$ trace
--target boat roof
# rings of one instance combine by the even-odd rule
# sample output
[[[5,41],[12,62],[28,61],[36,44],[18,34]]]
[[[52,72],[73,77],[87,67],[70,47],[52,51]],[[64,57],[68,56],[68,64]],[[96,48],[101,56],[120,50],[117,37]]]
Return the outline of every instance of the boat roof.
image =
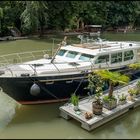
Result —
[[[133,49],[140,48],[140,44],[138,44],[130,42],[118,42],[104,41],[106,42],[98,43],[91,43],[75,44],[63,46],[60,48],[62,49],[70,51],[74,51],[78,52],[83,53],[94,55],[96,55],[102,53],[114,52],[119,51],[117,52],[124,50],[128,50]]]

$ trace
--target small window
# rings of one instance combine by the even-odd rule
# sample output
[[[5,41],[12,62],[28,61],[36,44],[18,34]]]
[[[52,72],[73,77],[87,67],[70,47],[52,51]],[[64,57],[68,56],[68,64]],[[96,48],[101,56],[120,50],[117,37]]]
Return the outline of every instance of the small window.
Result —
[[[66,50],[60,50],[57,54],[57,55],[62,56],[65,54]]]
[[[134,55],[133,51],[131,50],[129,51],[125,51],[124,54],[124,61],[130,60],[133,59]]]
[[[94,56],[87,54],[81,54],[81,57],[80,55],[79,60],[82,60],[87,61],[93,58],[94,58]]]
[[[101,55],[103,56],[99,56],[95,62],[95,64],[102,63],[110,62],[109,61],[109,55]]]
[[[32,66],[36,67],[43,66],[43,64],[32,64]]]
[[[122,62],[122,52],[117,53],[111,54],[111,63],[115,63]]]
[[[73,51],[69,51],[66,56],[67,57],[71,58],[75,58],[78,53]]]

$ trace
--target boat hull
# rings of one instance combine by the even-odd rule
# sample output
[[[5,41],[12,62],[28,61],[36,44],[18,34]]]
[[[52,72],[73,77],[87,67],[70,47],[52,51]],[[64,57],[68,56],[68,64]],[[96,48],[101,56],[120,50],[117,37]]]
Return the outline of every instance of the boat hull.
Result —
[[[3,90],[5,93],[18,102],[22,104],[34,104],[47,103],[51,103],[65,101],[70,99],[71,94],[75,92],[78,95],[82,97],[89,95],[88,92],[90,91],[85,88],[88,86],[88,74],[90,73],[85,72],[84,73],[78,74],[65,75],[53,76],[26,76],[26,75],[19,77],[0,77],[0,86]],[[31,88],[32,88],[35,83],[38,87],[37,90],[39,90],[39,93],[34,95],[32,94],[31,93]],[[134,71],[130,70],[126,72],[126,68],[123,68],[123,73],[125,73],[132,72],[128,75],[134,76],[134,73],[140,74],[140,70],[136,71]],[[107,89],[109,85],[105,85],[107,86],[103,89]],[[134,77],[131,79],[136,79],[136,77]],[[112,70],[114,71],[118,71],[118,69],[116,70]],[[140,75],[137,76],[140,77]]]
[[[52,76],[32,77],[12,77],[10,78],[6,77],[0,78],[0,85],[4,92],[14,99],[22,104],[26,104],[43,103],[59,102],[62,101],[67,100],[70,98],[71,94],[75,92],[80,96],[86,96],[87,94],[87,89],[84,88],[88,85],[87,78],[87,73],[86,76],[83,74],[76,74],[78,75],[74,75],[56,76]],[[34,95],[34,92],[32,95],[31,88],[32,88],[35,83],[37,86],[38,93]]]

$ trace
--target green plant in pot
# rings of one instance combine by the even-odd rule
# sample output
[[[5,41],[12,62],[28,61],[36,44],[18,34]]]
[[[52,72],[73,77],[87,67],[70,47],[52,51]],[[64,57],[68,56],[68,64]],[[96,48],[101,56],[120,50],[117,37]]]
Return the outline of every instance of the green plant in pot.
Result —
[[[126,103],[126,99],[127,95],[122,94],[118,96],[119,100],[119,105],[122,105]]]
[[[111,72],[107,70],[100,70],[96,71],[96,73],[97,74],[103,78],[104,80],[108,80],[109,82],[109,88],[108,95],[105,95],[103,98],[103,106],[108,109],[110,110],[116,107],[117,107],[117,98],[115,98],[115,95],[114,97],[113,92],[115,84],[124,84],[128,83],[130,79],[129,78],[129,77],[125,75],[118,72]]]
[[[133,95],[133,97],[131,96],[130,99],[131,100],[131,98],[138,97],[140,96],[140,81],[138,81],[135,88],[137,91],[132,91],[134,92],[136,93],[132,93]],[[135,70],[139,70],[140,68],[140,63],[138,61],[137,63],[129,64],[128,68],[129,67],[131,69]],[[131,92],[131,90],[129,91],[127,91],[131,94],[130,92]],[[135,99],[132,99],[132,100],[133,101]]]
[[[138,90],[135,88],[130,88],[129,90],[128,88],[129,97],[128,95],[128,100],[133,101],[135,100],[133,99],[137,96]]]
[[[70,99],[72,104],[73,104],[75,112],[76,111],[80,110],[79,109],[79,96],[75,95],[77,94],[72,94]]]
[[[88,85],[87,89],[89,89],[89,90],[94,92],[95,94],[95,98],[93,99],[92,106],[92,110],[93,114],[97,115],[101,115],[102,114],[103,104],[101,98],[101,96],[103,92],[103,87],[105,83],[104,79],[103,81],[101,77],[93,72],[92,73],[88,75]]]
[[[140,95],[140,81],[138,81],[136,85],[136,91],[137,89],[136,96],[139,97]]]

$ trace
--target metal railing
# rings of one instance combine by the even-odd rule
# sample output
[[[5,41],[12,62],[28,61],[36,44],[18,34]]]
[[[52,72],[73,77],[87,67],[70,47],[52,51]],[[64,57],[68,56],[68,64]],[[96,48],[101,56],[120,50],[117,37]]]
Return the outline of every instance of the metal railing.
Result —
[[[52,57],[52,53],[53,54],[51,49],[49,50],[42,50],[32,51],[20,53],[15,53],[3,55],[0,56],[0,66],[4,66],[12,64],[24,63],[23,62],[35,60],[45,57],[44,55],[46,55],[46,54],[50,57]]]
[[[2,69],[0,70],[8,71],[10,77],[16,76],[17,77],[22,75],[20,74],[29,74],[30,76],[35,75],[37,76],[42,75],[54,74],[59,75],[57,74],[72,73],[88,73],[94,71],[92,70],[107,69],[112,69],[107,63],[106,66],[103,66],[99,67],[91,61],[78,61],[74,62],[56,62],[52,63],[48,62],[32,64],[19,63],[17,64],[6,66],[1,67]],[[120,66],[122,66],[121,64]]]
[[[98,66],[91,61],[85,61],[67,62],[59,62],[47,63],[43,63],[43,66],[41,70],[39,66],[37,66],[30,64],[23,64],[23,62],[25,62],[40,59],[46,56],[43,56],[47,54],[48,54],[51,59],[52,57],[52,51],[51,49],[49,50],[41,50],[28,52],[18,53],[9,54],[0,56],[0,62],[1,70],[5,70],[10,72],[12,77],[13,75],[14,77],[14,73],[18,73],[18,71],[21,75],[22,71],[24,73],[28,72],[28,70],[26,72],[26,67],[30,67],[28,69],[31,69],[29,70],[32,74],[36,75],[41,74],[49,74],[53,72],[53,73],[57,73],[74,72],[88,72],[99,69],[110,69],[112,65],[107,62],[106,61],[106,66],[96,67]],[[20,66],[18,65],[25,67],[25,70],[21,68],[19,69],[18,70],[16,66]],[[72,65],[72,63],[79,64],[77,65]],[[15,67],[11,67],[12,65],[10,64],[14,64]],[[122,66],[119,62],[119,66],[121,67]],[[52,71],[51,72],[50,66],[52,67]],[[70,66],[65,66],[68,64]]]

